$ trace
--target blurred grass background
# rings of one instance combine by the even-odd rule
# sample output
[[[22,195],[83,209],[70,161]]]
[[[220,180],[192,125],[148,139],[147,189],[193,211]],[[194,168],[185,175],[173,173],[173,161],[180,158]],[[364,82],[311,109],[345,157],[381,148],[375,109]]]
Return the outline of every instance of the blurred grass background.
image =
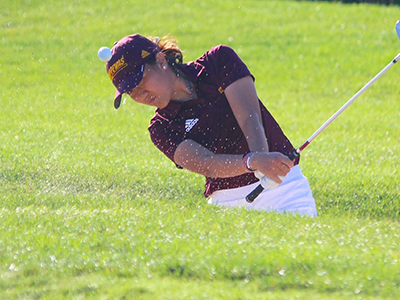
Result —
[[[255,76],[259,96],[278,121],[295,146],[299,146],[342,105],[395,57],[400,47],[393,27],[400,13],[397,6],[286,1],[126,1],[119,3],[100,1],[16,1],[4,0],[0,12],[1,49],[0,62],[0,191],[0,274],[3,299],[97,299],[102,297],[106,299],[200,299],[204,294],[213,299],[286,299],[398,298],[399,275],[398,271],[399,161],[399,68],[395,66],[366,92],[302,154],[301,166],[310,183],[317,201],[319,216],[317,220],[238,210],[226,210],[208,206],[202,194],[204,182],[203,177],[179,170],[152,145],[146,130],[154,109],[128,101],[119,111],[114,110],[112,103],[115,91],[106,74],[104,64],[97,59],[97,50],[133,33],[152,36],[170,34],[178,39],[187,61],[194,60],[214,45],[227,44],[236,50]],[[194,289],[193,285],[207,287],[207,291]]]

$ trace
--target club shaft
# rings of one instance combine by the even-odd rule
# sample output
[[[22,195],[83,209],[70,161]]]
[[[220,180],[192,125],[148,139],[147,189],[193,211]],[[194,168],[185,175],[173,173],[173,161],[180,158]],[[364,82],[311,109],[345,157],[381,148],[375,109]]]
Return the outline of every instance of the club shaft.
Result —
[[[321,133],[349,106],[362,94],[376,81],[389,69],[397,62],[400,60],[400,52],[394,59],[363,87],[350,99],[333,115],[315,132],[306,140],[306,142],[292,153],[289,156],[290,159],[293,160],[298,157],[303,150]],[[246,196],[246,201],[251,204],[256,198],[263,190],[263,188],[260,183],[259,187],[258,185],[250,194]]]
[[[363,87],[350,99],[333,115],[315,132],[311,135],[303,145],[298,149],[301,149],[299,153],[307,146],[323,131],[348,107],[362,94],[389,69],[400,59],[400,52],[392,62],[391,62],[383,69],[373,78]]]

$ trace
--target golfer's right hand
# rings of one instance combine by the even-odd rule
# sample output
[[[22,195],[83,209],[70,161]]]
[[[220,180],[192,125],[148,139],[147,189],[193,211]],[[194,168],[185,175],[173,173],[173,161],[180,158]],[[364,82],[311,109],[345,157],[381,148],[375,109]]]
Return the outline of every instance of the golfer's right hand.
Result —
[[[249,163],[250,167],[256,169],[260,173],[268,177],[279,185],[287,174],[289,173],[290,169],[294,166],[294,162],[290,160],[287,156],[277,152],[257,152],[252,155]],[[255,174],[262,181],[263,176],[259,175],[261,179]]]

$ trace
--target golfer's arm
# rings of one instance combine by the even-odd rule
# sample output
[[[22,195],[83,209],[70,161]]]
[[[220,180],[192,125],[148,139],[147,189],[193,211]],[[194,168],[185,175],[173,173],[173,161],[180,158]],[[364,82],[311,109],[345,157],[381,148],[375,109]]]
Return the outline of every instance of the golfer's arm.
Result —
[[[268,152],[269,150],[265,132],[263,127],[260,107],[258,98],[253,80],[249,75],[236,81],[229,85],[224,91],[231,108],[240,127],[246,138],[250,151],[259,151]]]
[[[174,155],[174,159],[175,163],[188,170],[208,177],[216,178],[237,176],[246,172],[242,162],[242,155],[219,154],[215,154],[193,140],[184,140],[177,148]]]

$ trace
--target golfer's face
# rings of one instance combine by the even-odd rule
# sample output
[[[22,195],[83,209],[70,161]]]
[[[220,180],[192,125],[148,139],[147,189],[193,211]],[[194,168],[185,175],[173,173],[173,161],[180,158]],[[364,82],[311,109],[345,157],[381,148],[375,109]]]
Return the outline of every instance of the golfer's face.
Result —
[[[171,98],[171,88],[172,84],[169,82],[170,80],[166,73],[161,70],[158,65],[152,65],[146,64],[142,80],[139,85],[127,93],[134,101],[142,104],[163,108],[167,106]]]

